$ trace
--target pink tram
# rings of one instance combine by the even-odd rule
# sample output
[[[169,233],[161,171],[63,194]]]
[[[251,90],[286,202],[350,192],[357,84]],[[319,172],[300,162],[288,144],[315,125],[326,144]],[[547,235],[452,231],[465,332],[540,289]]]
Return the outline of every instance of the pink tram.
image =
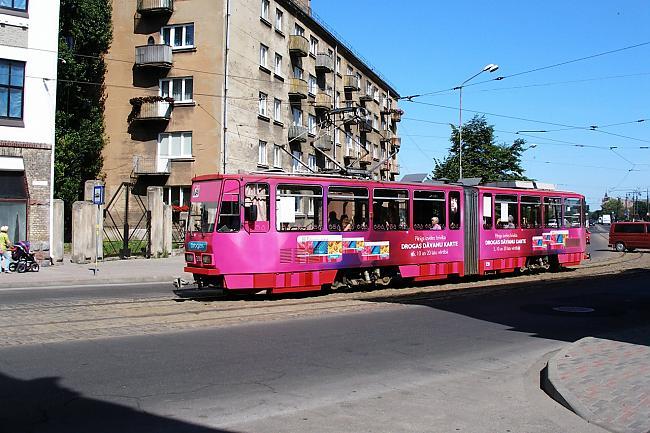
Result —
[[[585,247],[584,197],[575,193],[546,189],[531,182],[517,183],[512,187],[493,185],[464,186],[459,184],[382,182],[340,177],[260,173],[240,175],[206,175],[193,178],[191,206],[186,237],[185,271],[192,273],[199,290],[211,287],[233,291],[278,293],[308,291],[370,284],[387,285],[396,279],[419,281],[442,279],[452,275],[459,276],[511,272],[517,269],[544,269],[578,265],[584,257]]]

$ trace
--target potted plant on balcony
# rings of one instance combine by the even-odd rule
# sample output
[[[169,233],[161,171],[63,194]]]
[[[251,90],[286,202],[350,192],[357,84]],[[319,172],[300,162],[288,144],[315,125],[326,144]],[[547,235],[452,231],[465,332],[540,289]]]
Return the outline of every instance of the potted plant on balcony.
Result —
[[[130,123],[140,115],[141,109],[143,104],[155,103],[160,102],[166,102],[170,103],[169,108],[172,108],[174,103],[174,99],[170,97],[164,97],[156,95],[157,96],[148,96],[131,98],[129,101],[133,108],[127,120]],[[161,115],[158,117],[164,117],[169,107],[164,107],[165,113],[158,113]]]

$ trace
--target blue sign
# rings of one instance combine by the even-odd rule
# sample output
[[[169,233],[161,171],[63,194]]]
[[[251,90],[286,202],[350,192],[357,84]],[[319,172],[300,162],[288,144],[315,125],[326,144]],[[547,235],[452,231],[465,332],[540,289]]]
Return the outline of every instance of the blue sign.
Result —
[[[93,189],[93,204],[100,205],[104,204],[104,195],[105,187],[102,185],[95,185]]]
[[[190,251],[194,251],[205,252],[207,249],[207,242],[197,241],[189,241],[187,245],[187,250]]]

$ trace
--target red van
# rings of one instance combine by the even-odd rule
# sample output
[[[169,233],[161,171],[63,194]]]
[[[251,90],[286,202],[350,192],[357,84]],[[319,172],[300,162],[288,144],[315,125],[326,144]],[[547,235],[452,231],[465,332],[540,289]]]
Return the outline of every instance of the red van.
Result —
[[[609,235],[609,246],[614,248],[617,252],[632,251],[638,248],[650,248],[650,223],[644,222],[616,222],[618,223],[611,223]]]

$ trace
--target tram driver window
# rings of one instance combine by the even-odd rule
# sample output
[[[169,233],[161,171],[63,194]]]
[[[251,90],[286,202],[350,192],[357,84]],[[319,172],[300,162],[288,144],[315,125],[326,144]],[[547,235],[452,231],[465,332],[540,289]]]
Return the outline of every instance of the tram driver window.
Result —
[[[288,231],[322,231],[323,195],[322,186],[280,184],[277,188],[276,211],[276,229],[281,232]]]
[[[515,229],[518,225],[518,197],[515,195],[495,195],[495,213],[498,218],[497,229]]]
[[[368,230],[369,213],[369,201],[368,190],[364,188],[343,187],[331,186],[328,191],[328,204],[327,209],[328,223],[327,221],[328,230],[332,232],[353,231],[364,231]]]
[[[562,205],[561,198],[554,198],[544,197],[544,226],[547,228],[559,228],[561,223],[562,213]]]
[[[240,228],[240,211],[239,194],[224,194],[223,197],[217,227],[217,232],[224,233],[237,232]]]
[[[456,191],[451,191],[449,194],[449,229],[454,230],[460,229],[461,215],[460,196],[460,192]]]
[[[493,212],[492,205],[492,194],[488,193],[483,193],[483,228],[487,230],[492,229],[493,224],[493,220],[492,213]]]
[[[217,213],[217,202],[192,202],[191,204],[190,215],[188,221],[188,230],[192,232],[209,233],[213,232]]]
[[[382,189],[375,189],[373,199],[373,229],[379,231],[387,231],[408,230],[409,226],[409,213],[408,190]]]
[[[446,224],[445,201],[445,193],[442,191],[414,191],[413,204],[413,228],[416,230],[444,230]]]
[[[540,197],[528,196],[521,196],[521,228],[525,229],[528,228],[537,228],[541,227],[541,201]]]

